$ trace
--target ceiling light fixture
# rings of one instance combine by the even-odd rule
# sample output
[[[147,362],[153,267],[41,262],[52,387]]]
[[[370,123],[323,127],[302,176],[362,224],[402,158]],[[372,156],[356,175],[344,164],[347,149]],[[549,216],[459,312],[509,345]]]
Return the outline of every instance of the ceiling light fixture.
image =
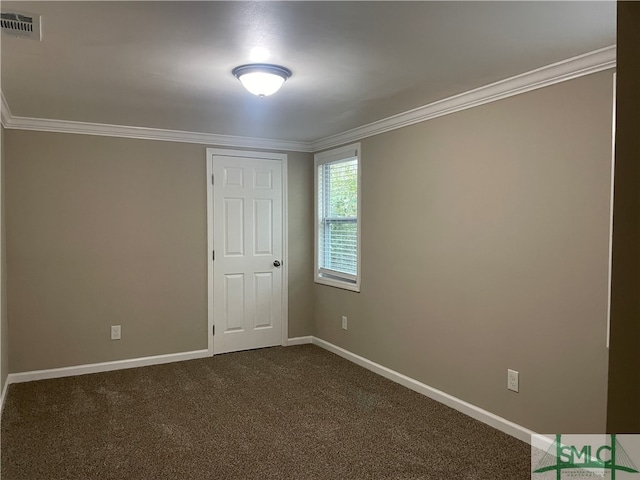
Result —
[[[292,72],[286,68],[280,66],[268,64],[250,64],[237,67],[231,72],[243,85],[249,92],[260,97],[263,97],[271,95],[278,91],[284,82],[291,77]]]

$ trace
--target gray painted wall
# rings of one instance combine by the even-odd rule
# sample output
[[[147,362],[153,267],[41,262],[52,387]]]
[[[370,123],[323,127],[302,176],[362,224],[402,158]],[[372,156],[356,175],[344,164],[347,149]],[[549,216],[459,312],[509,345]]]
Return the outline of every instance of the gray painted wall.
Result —
[[[6,159],[8,310],[12,338],[9,347],[9,371],[19,372],[197,350],[207,348],[207,320],[206,261],[208,257],[206,223],[205,146],[198,145],[78,135],[7,130],[6,135]],[[291,252],[289,261],[290,281],[290,336],[311,335],[312,286],[311,193],[307,190],[313,170],[310,154],[290,153],[289,162]],[[122,341],[110,341],[111,324],[122,324]]]
[[[362,290],[356,293],[316,284],[315,289],[315,334],[321,338],[519,424],[539,432],[602,432],[605,428],[607,380],[606,332],[612,103],[612,71],[608,71],[573,80],[362,140]],[[506,389],[507,368],[520,371],[520,394]],[[341,315],[348,316],[348,331],[341,330]]]
[[[606,320],[611,142],[612,73],[602,72],[363,140],[362,293],[353,293],[312,283],[312,163],[308,154],[289,153],[290,337],[313,334],[538,432],[596,432],[604,430],[607,382]],[[204,146],[11,130],[6,132],[7,258],[11,372],[16,372],[206,348],[206,250]],[[506,391],[506,368],[520,370],[520,394]],[[123,341],[110,342],[107,329],[116,317],[123,326]],[[349,316],[349,331],[340,330],[340,315]]]

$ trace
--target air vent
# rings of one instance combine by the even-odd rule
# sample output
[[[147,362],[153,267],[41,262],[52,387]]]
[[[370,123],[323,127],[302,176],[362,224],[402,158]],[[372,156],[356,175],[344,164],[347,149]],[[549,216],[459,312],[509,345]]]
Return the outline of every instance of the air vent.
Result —
[[[16,36],[33,39],[40,41],[41,39],[41,17],[37,15],[19,12],[2,12],[0,15],[0,26],[2,31],[12,36]]]

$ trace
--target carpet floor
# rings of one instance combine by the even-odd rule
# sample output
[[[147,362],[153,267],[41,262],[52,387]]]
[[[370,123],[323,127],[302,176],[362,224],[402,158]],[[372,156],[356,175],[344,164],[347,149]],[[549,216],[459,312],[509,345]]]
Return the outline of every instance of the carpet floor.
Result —
[[[518,480],[530,479],[530,446],[313,345],[279,347],[229,354],[185,362],[10,385],[2,419],[1,479],[18,480],[215,479],[220,480],[249,479],[349,479]]]

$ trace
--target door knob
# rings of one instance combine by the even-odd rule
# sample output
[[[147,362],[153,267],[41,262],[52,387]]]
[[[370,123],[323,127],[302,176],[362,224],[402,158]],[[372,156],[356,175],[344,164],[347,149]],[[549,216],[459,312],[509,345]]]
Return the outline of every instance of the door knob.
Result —
[[[277,260],[276,259],[273,263],[273,264],[275,267],[279,267],[281,266],[281,262]]]

